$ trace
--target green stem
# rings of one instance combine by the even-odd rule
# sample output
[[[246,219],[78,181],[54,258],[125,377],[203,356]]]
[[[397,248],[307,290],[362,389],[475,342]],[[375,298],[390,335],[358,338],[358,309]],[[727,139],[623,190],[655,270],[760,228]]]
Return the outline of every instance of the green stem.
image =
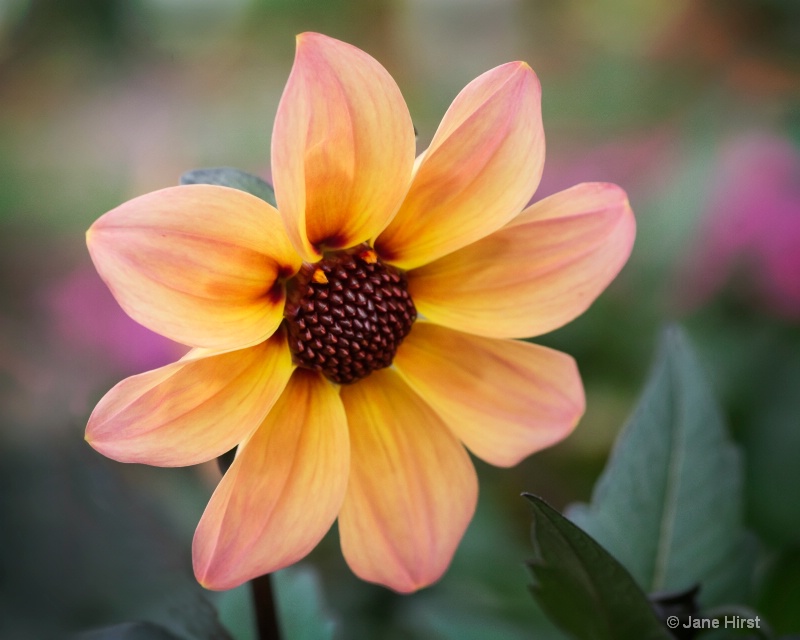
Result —
[[[270,573],[256,578],[250,582],[251,591],[257,626],[257,637],[261,640],[281,640],[281,635],[277,615],[272,587]],[[227,472],[234,460],[236,452],[235,447],[226,453],[218,457],[217,461],[220,471],[223,475]]]
[[[254,579],[250,582],[253,601],[257,625],[257,637],[261,640],[280,640],[281,636],[273,594],[270,573]]]

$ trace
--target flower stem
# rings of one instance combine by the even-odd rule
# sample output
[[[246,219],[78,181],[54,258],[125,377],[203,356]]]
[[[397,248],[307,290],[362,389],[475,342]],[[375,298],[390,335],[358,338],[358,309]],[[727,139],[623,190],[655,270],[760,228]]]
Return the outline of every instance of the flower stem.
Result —
[[[270,573],[254,579],[250,582],[253,601],[257,625],[257,637],[261,640],[280,640],[281,636],[273,594]]]
[[[281,640],[281,636],[273,593],[270,573],[251,580],[251,591],[256,618],[257,636],[259,640]],[[217,461],[220,471],[223,475],[227,472],[234,460],[236,451],[235,447],[226,453],[218,457]]]

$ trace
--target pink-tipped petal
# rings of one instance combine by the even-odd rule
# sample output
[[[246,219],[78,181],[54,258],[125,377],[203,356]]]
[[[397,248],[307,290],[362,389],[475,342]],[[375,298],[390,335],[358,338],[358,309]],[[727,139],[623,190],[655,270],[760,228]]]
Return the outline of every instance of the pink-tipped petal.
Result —
[[[100,453],[117,461],[143,463],[160,466],[183,466],[208,461],[230,450],[256,429],[284,389],[294,367],[283,332],[279,332],[263,343],[245,349],[216,354],[197,349],[179,362],[123,380],[106,394],[92,413],[86,431],[86,440]]]
[[[292,377],[284,393],[257,431],[244,445],[215,491],[199,523],[193,542],[193,564],[198,581],[208,589],[230,589],[262,574],[273,572],[297,561],[309,553],[329,529],[337,515],[347,486],[350,456],[346,417],[336,388],[319,375],[299,368]]]
[[[277,201],[291,240],[306,261],[319,261],[323,249],[342,249],[366,241],[383,229],[397,210],[410,182],[415,150],[415,136],[409,113],[398,87],[385,69],[369,55],[350,45],[319,34],[305,33],[298,36],[295,61],[277,112],[272,141],[272,168]]]
[[[583,413],[585,402],[581,379],[574,361],[570,356],[541,346],[516,341],[491,339],[474,336],[424,322],[417,322],[395,356],[394,363],[405,380],[440,416],[463,443],[478,457],[497,466],[512,466],[534,452],[559,442],[570,433]]]
[[[123,309],[134,319],[155,332],[187,345],[224,350],[257,344],[272,335],[282,320],[284,293],[280,280],[296,272],[302,262],[289,242],[277,211],[263,200],[238,190],[213,185],[188,185],[164,189],[135,198],[107,213],[95,222],[87,233],[87,242],[92,259],[99,273]]]
[[[482,75],[472,82],[458,95],[445,116],[417,170],[408,194],[396,216],[375,242],[375,247],[383,258],[402,268],[410,269],[434,260],[481,238],[501,227],[520,212],[532,196],[539,182],[544,160],[544,135],[540,112],[541,88],[535,73],[524,63],[516,62],[500,66]]]
[[[635,235],[635,221],[624,191],[615,185],[602,183],[586,183],[555,194],[529,207],[511,223],[486,238],[409,273],[409,290],[420,313],[432,322],[462,331],[494,338],[513,338],[539,335],[560,327],[584,312],[620,271],[630,255]]]
[[[438,416],[391,369],[382,369],[357,383],[342,388],[341,396],[347,413],[352,451],[350,481],[339,518],[342,551],[351,569],[364,580],[381,584],[402,593],[411,592],[437,581],[447,568],[458,544],[474,512],[477,498],[477,477],[466,451]]]

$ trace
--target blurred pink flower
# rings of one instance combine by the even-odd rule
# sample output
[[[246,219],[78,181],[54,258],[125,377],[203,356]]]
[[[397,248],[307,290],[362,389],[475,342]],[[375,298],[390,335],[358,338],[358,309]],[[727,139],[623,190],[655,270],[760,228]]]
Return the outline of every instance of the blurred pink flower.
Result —
[[[708,208],[698,234],[698,241],[688,262],[688,270],[680,280],[684,285],[683,298],[693,306],[703,302],[727,284],[773,312],[795,319],[800,319],[800,151],[787,140],[773,134],[748,134],[731,141],[723,150],[719,168],[712,184]]]
[[[663,127],[653,131],[633,133],[603,142],[587,149],[585,143],[576,144],[573,149],[563,144],[560,149],[548,148],[548,158],[536,196],[537,199],[559,192],[575,184],[590,181],[599,181],[626,185],[626,190],[633,199],[652,197],[653,193],[662,193],[672,186],[672,174],[680,159],[676,147],[677,132],[671,127]]]
[[[121,310],[110,292],[93,268],[81,267],[70,273],[50,287],[45,293],[43,301],[50,319],[53,338],[67,350],[79,352],[94,360],[104,369],[108,369],[110,363],[113,373],[137,371],[143,369],[160,367],[185,353],[186,348],[147,329],[133,320]]]

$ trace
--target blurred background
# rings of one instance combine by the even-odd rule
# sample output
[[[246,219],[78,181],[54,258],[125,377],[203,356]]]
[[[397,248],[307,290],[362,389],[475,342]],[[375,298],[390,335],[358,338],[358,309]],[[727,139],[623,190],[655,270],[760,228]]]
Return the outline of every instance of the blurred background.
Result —
[[[295,34],[312,29],[349,42],[375,56],[395,77],[407,100],[424,150],[451,99],[467,82],[491,67],[517,58],[529,62],[541,79],[548,156],[538,198],[583,181],[615,181],[628,191],[640,229],[631,261],[588,313],[557,332],[536,340],[574,354],[584,375],[589,409],[570,439],[508,471],[477,463],[482,493],[477,514],[447,576],[434,587],[407,598],[357,581],[343,564],[334,530],[303,564],[317,573],[323,595],[343,638],[494,638],[560,637],[543,621],[527,591],[530,513],[519,492],[534,491],[557,507],[588,498],[613,441],[640,393],[661,326],[675,320],[687,327],[745,457],[747,524],[763,538],[760,603],[778,630],[800,631],[800,558],[800,25],[800,4],[794,0],[562,0],[0,0],[0,605],[0,637],[47,638],[131,620],[155,620],[185,638],[252,637],[245,593],[207,594],[193,582],[190,557],[192,532],[220,475],[214,463],[190,469],[159,469],[115,463],[96,454],[82,439],[93,404],[121,378],[174,361],[184,350],[141,328],[123,314],[97,276],[85,248],[84,232],[98,216],[133,196],[175,184],[182,172],[197,167],[233,166],[267,177],[272,121],[293,60]]]

